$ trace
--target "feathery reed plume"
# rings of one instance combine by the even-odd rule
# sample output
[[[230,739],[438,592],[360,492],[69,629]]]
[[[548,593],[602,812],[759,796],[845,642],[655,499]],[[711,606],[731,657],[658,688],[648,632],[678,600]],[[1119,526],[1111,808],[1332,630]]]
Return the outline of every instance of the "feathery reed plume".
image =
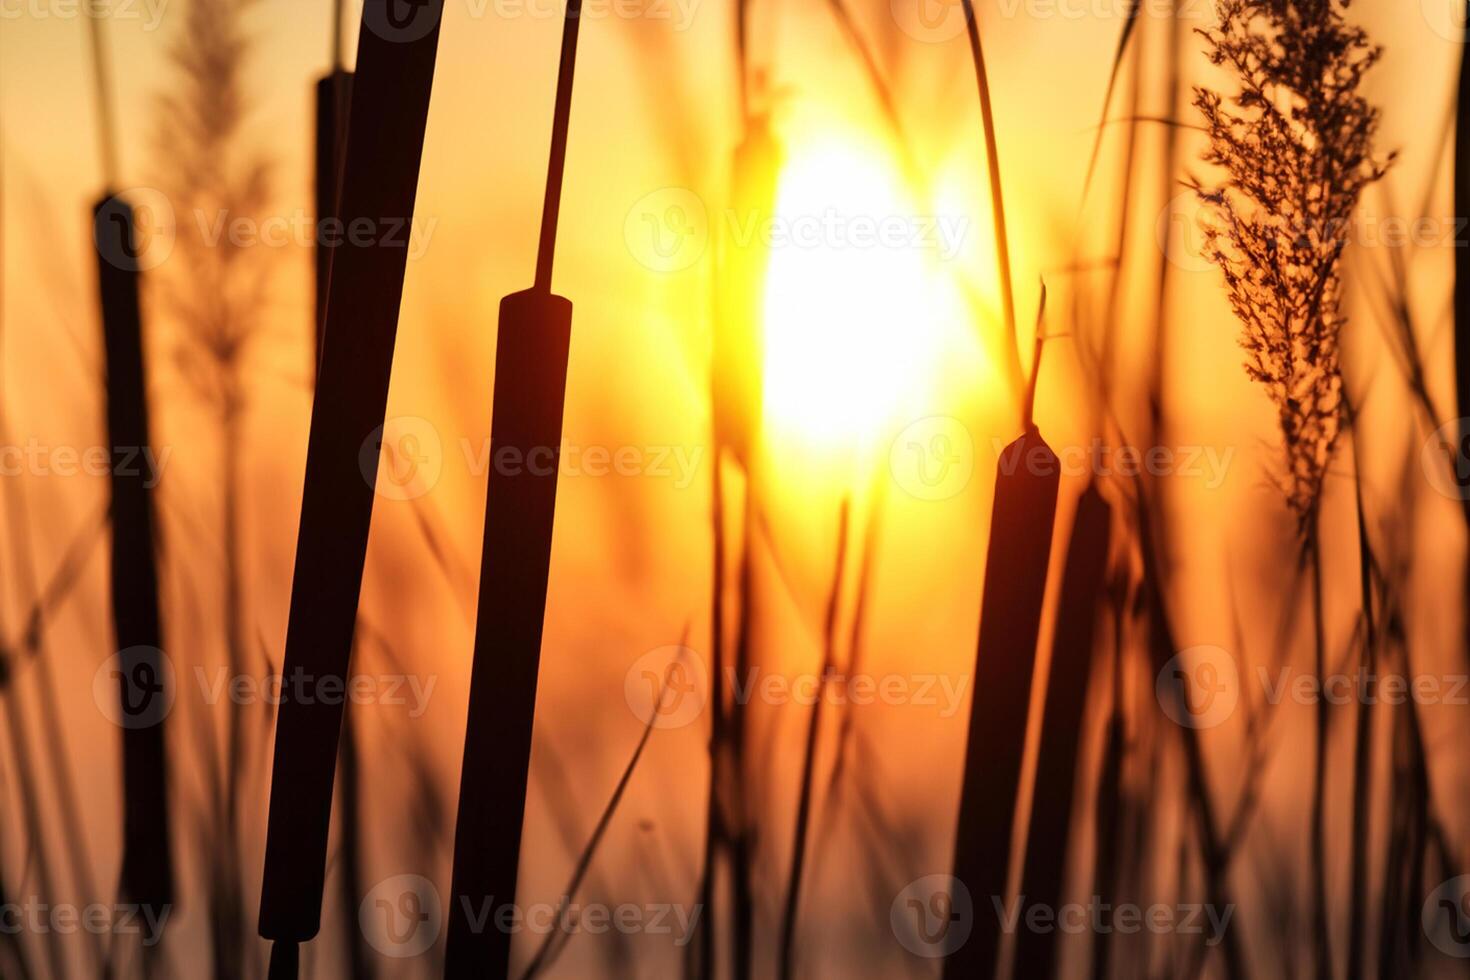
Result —
[[[250,250],[227,234],[216,237],[199,220],[178,222],[174,271],[162,295],[182,326],[185,340],[173,352],[186,378],[213,413],[218,431],[223,629],[226,660],[231,676],[242,676],[248,661],[245,559],[242,522],[245,418],[249,408],[245,358],[261,323],[269,265],[262,250]],[[243,18],[259,0],[198,0],[187,8],[181,33],[168,49],[168,60],[179,81],[160,97],[154,141],[163,167],[162,181],[176,215],[208,216],[214,225],[257,217],[270,195],[268,160],[248,146],[247,124],[252,105],[246,72],[252,44]],[[240,817],[248,742],[242,706],[226,704],[226,733],[222,760],[212,753],[208,764],[222,768],[223,797],[214,799],[214,827],[221,836],[212,859],[209,906],[217,972],[236,976],[246,952]]]
[[[1194,185],[1201,200],[1218,212],[1221,222],[1206,228],[1205,252],[1224,274],[1231,306],[1243,327],[1242,345],[1249,355],[1246,372],[1265,388],[1278,413],[1286,465],[1282,489],[1304,535],[1315,512],[1341,424],[1341,378],[1338,340],[1342,329],[1340,261],[1353,211],[1364,188],[1382,177],[1393,156],[1381,162],[1372,149],[1380,114],[1359,91],[1364,77],[1382,55],[1363,30],[1344,21],[1345,0],[1218,0],[1219,26],[1204,32],[1210,63],[1232,70],[1240,91],[1229,99],[1206,87],[1195,88],[1195,104],[1203,116],[1210,143],[1205,160],[1226,172],[1224,185]]]
[[[780,976],[785,980],[794,976],[795,956],[795,940],[802,880],[807,854],[817,753],[825,691],[820,688],[808,720],[802,764],[792,855],[779,942]],[[845,578],[848,545],[850,501],[844,498],[840,508],[834,576],[826,612],[823,636],[823,661],[818,678],[823,688],[836,667],[838,617]]]
[[[364,465],[362,446],[382,430],[407,259],[406,243],[392,236],[345,244],[334,256],[324,346],[313,408],[283,672],[347,682],[378,464]],[[442,0],[433,0],[414,9],[409,31],[389,14],[390,0],[370,0],[364,5],[339,209],[343,220],[412,222],[443,7]],[[317,699],[308,703],[285,698],[277,717],[259,932],[272,941],[272,976],[284,977],[296,972],[300,943],[310,940],[320,928],[328,833],[343,705]]]
[[[1226,172],[1223,186],[1194,185],[1202,201],[1218,211],[1225,225],[1206,228],[1205,253],[1223,272],[1232,309],[1244,328],[1242,344],[1249,355],[1247,374],[1264,388],[1277,410],[1285,460],[1282,488],[1295,518],[1314,583],[1313,614],[1317,677],[1325,675],[1321,547],[1318,520],[1323,481],[1341,429],[1343,412],[1339,343],[1342,326],[1340,264],[1352,216],[1364,188],[1381,178],[1393,159],[1378,160],[1373,145],[1380,114],[1360,92],[1363,79],[1382,54],[1363,30],[1343,19],[1349,0],[1218,0],[1219,26],[1203,32],[1211,64],[1231,70],[1240,89],[1230,100],[1208,88],[1196,87],[1195,104],[1204,118],[1210,144],[1205,160]],[[1312,820],[1313,933],[1318,976],[1332,975],[1325,854],[1325,789],[1329,699],[1318,698]]]
[[[1065,563],[1042,718],[1041,738],[1020,892],[1030,905],[1051,909],[1059,909],[1069,850],[1069,828],[1081,746],[1083,715],[1092,672],[1095,627],[1100,613],[1111,535],[1111,509],[1093,482],[1079,499]],[[1013,975],[1020,977],[1053,977],[1057,936],[1053,933],[1024,929],[1018,934]]]
[[[515,902],[531,752],[554,523],[572,319],[572,302],[551,292],[581,14],[581,0],[568,0],[565,12],[534,286],[502,299],[497,340],[491,444],[492,459],[513,450],[521,460],[548,456],[547,465],[511,473],[492,468],[488,481],[479,601],[452,870],[452,902],[445,967],[447,977],[508,977],[513,934],[502,928],[486,928],[481,916],[487,902]]]
[[[977,909],[1005,899],[1037,641],[1048,574],[1061,464],[1031,420],[1036,376],[1039,372],[1045,296],[1044,286],[1037,328],[1037,355],[1023,413],[1026,430],[1000,454],[985,570],[971,709],[954,856],[954,876],[968,891]],[[944,977],[994,977],[1000,943],[1000,916],[979,914],[969,940],[945,958]]]

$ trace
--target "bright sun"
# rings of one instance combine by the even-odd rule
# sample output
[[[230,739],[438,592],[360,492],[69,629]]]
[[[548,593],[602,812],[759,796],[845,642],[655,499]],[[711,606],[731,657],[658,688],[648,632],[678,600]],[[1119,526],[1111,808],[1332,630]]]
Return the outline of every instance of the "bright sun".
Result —
[[[764,308],[764,407],[768,434],[818,447],[849,448],[879,437],[896,412],[934,380],[945,324],[954,324],[959,313],[954,287],[943,270],[954,228],[920,213],[883,148],[844,138],[793,148],[779,179]]]

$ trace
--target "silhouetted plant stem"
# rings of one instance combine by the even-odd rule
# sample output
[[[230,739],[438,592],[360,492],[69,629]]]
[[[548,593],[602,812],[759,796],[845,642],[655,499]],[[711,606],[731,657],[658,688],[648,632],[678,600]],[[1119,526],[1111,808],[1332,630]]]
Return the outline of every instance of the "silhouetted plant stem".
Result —
[[[968,891],[975,910],[973,930],[967,942],[944,959],[945,978],[993,977],[1000,943],[1000,920],[993,903],[1004,903],[1038,632],[1047,578],[1059,480],[1059,461],[1033,426],[1003,450],[999,462],[984,580],[971,709],[954,859],[954,876]]]
[[[1359,980],[1363,975],[1366,943],[1367,919],[1370,797],[1373,781],[1373,725],[1375,706],[1369,699],[1359,699],[1355,730],[1350,897],[1349,951],[1347,973],[1349,980]],[[1376,677],[1378,640],[1372,587],[1373,561],[1363,498],[1362,469],[1365,452],[1355,418],[1352,427],[1355,450],[1354,487],[1359,556],[1359,576],[1363,627],[1360,677],[1364,679]]]
[[[838,540],[833,581],[825,618],[823,660],[818,678],[818,694],[809,716],[802,759],[797,811],[793,836],[793,849],[779,943],[780,976],[785,980],[794,976],[795,939],[802,879],[806,861],[817,751],[827,679],[836,668],[837,625],[843,587],[849,529],[849,501],[844,499],[840,508]]]
[[[1329,706],[1327,697],[1318,697],[1316,709],[1315,755],[1311,811],[1311,865],[1313,896],[1313,933],[1316,974],[1321,980],[1329,980],[1333,975],[1327,904],[1325,824],[1325,786],[1327,762],[1327,741],[1329,730]],[[1319,682],[1325,682],[1326,671],[1323,581],[1320,533],[1320,513],[1311,516],[1305,543],[1306,555],[1312,580],[1312,606],[1314,649],[1314,668]]]
[[[1470,450],[1470,242],[1457,241],[1455,250],[1454,324],[1454,348],[1460,440],[1453,458],[1456,465],[1464,465],[1464,457]],[[1457,94],[1454,176],[1454,216],[1470,216],[1470,50],[1462,45]],[[1470,660],[1470,559],[1465,576],[1464,629],[1465,656]],[[1470,493],[1462,493],[1466,524],[1470,528]],[[1470,1],[1465,4],[1466,15],[1470,17]],[[1460,485],[1463,491],[1467,485],[1462,479]]]
[[[659,711],[675,667],[681,666],[681,659],[670,663],[654,694],[652,710],[637,744],[574,867],[572,877],[562,892],[562,897],[555,912],[554,921],[560,921],[566,908],[575,898],[617,810],[657,724]],[[547,934],[521,980],[531,980],[550,965],[561,946],[557,939],[566,937],[564,932],[554,931]],[[689,640],[687,624],[679,645],[686,648]]]
[[[985,141],[999,284],[1001,290],[1005,336],[1006,369],[1010,376],[1014,391],[1020,393],[1024,383],[1017,336],[1017,321],[998,150],[989,83],[973,0],[962,0],[972,60],[976,75]]]
[[[533,289],[507,296],[501,303],[497,345],[491,445],[492,459],[513,451],[519,459],[547,458],[547,464],[514,471],[492,468],[489,475],[478,613],[453,860],[453,880],[445,967],[446,977],[505,978],[510,972],[511,933],[477,918],[490,902],[515,902],[529,771],[553,532],[572,317],[572,303],[550,292],[569,128],[581,0],[568,0],[563,30],[547,179]]]
[[[38,587],[31,537],[32,531],[23,481],[12,478],[5,490],[4,508],[9,531],[9,551],[13,559],[11,571],[17,592],[26,600],[34,598],[34,604],[23,620],[24,632],[21,644],[25,659],[33,668],[40,709],[43,743],[47,746],[74,883],[82,897],[96,899],[105,896],[96,886],[89,842],[82,825],[84,812],[78,802],[66,728],[58,700],[52,660],[46,648],[45,624],[54,587]],[[0,392],[9,392],[6,295],[4,291],[5,252],[4,245],[5,207],[3,158],[0,158]],[[20,696],[13,687],[19,680],[13,673],[23,665],[5,638],[7,629],[0,624],[0,696]],[[109,969],[103,937],[91,936],[92,968],[107,976]],[[0,395],[0,445],[12,445],[8,406]],[[14,942],[17,972],[28,973],[30,969],[20,942]],[[61,574],[73,571],[80,562],[69,549],[61,564]],[[106,514],[104,510],[100,530],[106,530]],[[7,906],[0,895],[0,909]]]
[[[1111,510],[1093,482],[1079,499],[1064,570],[1043,714],[1035,784],[1020,891],[1029,905],[1050,909],[1059,909],[1069,851],[1069,834],[1086,702],[1092,671],[1095,628],[1099,616],[1111,536]],[[1028,929],[1018,932],[1014,977],[1052,977],[1056,955],[1057,933]]]
[[[283,673],[347,683],[378,459],[364,466],[362,447],[382,430],[407,257],[405,242],[383,239],[340,247],[334,257],[326,335],[313,408]],[[429,28],[415,40],[382,36],[389,0],[367,0],[361,31],[341,198],[341,218],[412,222],[442,11],[442,0],[430,0],[413,11]],[[287,698],[278,712],[259,933],[274,942],[272,970],[283,974],[299,959],[295,946],[314,937],[320,928],[327,841],[343,705],[320,699],[307,703]]]
[[[168,796],[169,782],[163,719],[146,719],[162,677],[162,639],[154,542],[154,504],[147,474],[125,463],[138,448],[151,446],[140,302],[140,266],[135,216],[129,204],[114,196],[118,159],[110,95],[111,81],[106,49],[95,11],[89,8],[87,19],[91,49],[100,149],[106,190],[94,209],[94,231],[107,378],[106,420],[113,461],[111,469],[111,514],[113,533],[111,588],[116,650],[130,652],[119,683],[123,717],[146,720],[123,728],[124,844],[121,890],[128,901],[159,908],[172,902],[173,877]],[[143,695],[141,710],[131,698]]]
[[[341,177],[353,76],[337,63],[329,74],[318,80],[316,89],[315,196],[316,216],[315,257],[316,321],[315,356],[319,365],[325,330],[333,247],[327,244],[329,224],[338,217]]]
[[[112,530],[111,591],[116,650],[129,652],[118,681],[123,717],[138,721],[123,728],[124,848],[121,888],[128,901],[159,908],[172,902],[173,881],[164,718],[148,715],[163,682],[162,639],[154,542],[154,504],[147,472],[127,464],[135,447],[151,447],[139,294],[139,274],[133,210],[123,200],[108,196],[97,205],[94,216],[107,377],[107,431],[112,452],[111,495]]]

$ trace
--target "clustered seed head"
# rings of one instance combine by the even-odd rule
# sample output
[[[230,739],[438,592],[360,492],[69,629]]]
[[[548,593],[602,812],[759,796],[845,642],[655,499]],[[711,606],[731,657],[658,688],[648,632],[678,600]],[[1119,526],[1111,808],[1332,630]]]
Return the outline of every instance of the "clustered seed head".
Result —
[[[1339,338],[1343,325],[1339,264],[1362,189],[1381,178],[1394,158],[1377,159],[1372,148],[1380,113],[1360,93],[1361,81],[1382,54],[1363,30],[1343,19],[1350,0],[1217,0],[1218,25],[1202,32],[1211,64],[1228,69],[1239,82],[1239,92],[1231,96],[1196,86],[1194,104],[1203,115],[1210,145],[1204,159],[1224,171],[1224,182],[1213,187],[1194,183],[1196,193],[1216,219],[1204,227],[1205,254],[1224,274],[1232,309],[1242,325],[1247,374],[1265,387],[1278,411],[1286,466],[1281,486],[1303,532],[1314,512],[1341,426],[1342,407]]]

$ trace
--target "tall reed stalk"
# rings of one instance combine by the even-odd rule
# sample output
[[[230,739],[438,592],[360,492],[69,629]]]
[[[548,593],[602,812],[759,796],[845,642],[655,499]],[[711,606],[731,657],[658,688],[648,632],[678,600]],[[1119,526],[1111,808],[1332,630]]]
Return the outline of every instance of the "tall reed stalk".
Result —
[[[1460,422],[1455,465],[1461,468],[1470,463],[1470,407],[1470,242],[1461,240],[1455,242],[1454,330],[1454,347],[1457,408]],[[1458,79],[1454,152],[1454,216],[1470,216],[1470,46],[1462,45]],[[1464,644],[1465,656],[1470,660],[1470,559],[1466,559],[1465,590]],[[1470,528],[1470,480],[1462,469],[1457,474],[1463,498],[1463,510]],[[1466,0],[1465,16],[1470,19],[1470,0]]]
[[[827,681],[837,666],[837,629],[845,577],[849,530],[849,501],[845,498],[840,508],[838,538],[833,580],[824,622],[822,663],[819,678],[818,695],[808,719],[801,765],[797,810],[792,840],[792,854],[779,941],[780,976],[785,980],[795,977],[796,938],[802,881],[806,864],[813,801],[816,763]]]
[[[711,679],[710,780],[706,808],[705,844],[699,894],[702,909],[696,941],[697,975],[704,980],[715,977],[719,928],[717,888],[723,878],[730,880],[733,966],[736,977],[749,977],[753,922],[749,829],[746,811],[746,771],[744,761],[746,706],[731,697],[725,680],[729,670],[747,667],[754,602],[750,561],[756,515],[756,465],[762,413],[762,308],[769,249],[758,241],[743,243],[721,238],[715,285],[714,331],[710,372],[713,456],[712,478]],[[755,90],[749,66],[748,1],[735,4],[737,80],[743,133],[731,159],[730,207],[745,220],[762,220],[774,213],[781,149],[763,93]],[[733,642],[727,618],[732,576],[735,584]],[[732,542],[732,517],[743,512],[737,534]],[[731,492],[743,483],[743,503]]]
[[[1210,62],[1231,72],[1239,90],[1228,99],[1208,88],[1196,88],[1195,100],[1211,142],[1205,160],[1226,172],[1224,185],[1196,188],[1202,200],[1226,217],[1222,227],[1207,228],[1206,254],[1223,272],[1232,308],[1242,327],[1248,375],[1265,389],[1277,410],[1286,466],[1281,486],[1296,520],[1303,556],[1312,576],[1315,667],[1320,679],[1325,673],[1321,506],[1324,480],[1338,440],[1343,412],[1339,341],[1342,328],[1340,263],[1351,219],[1363,189],[1382,177],[1389,162],[1375,158],[1373,143],[1380,115],[1360,92],[1363,79],[1382,54],[1363,30],[1344,21],[1347,0],[1218,0],[1218,26],[1205,32]],[[1329,701],[1319,697],[1316,716],[1316,756],[1311,811],[1314,952],[1318,977],[1333,975],[1326,859],[1326,784]]]
[[[102,168],[106,189],[93,212],[102,326],[107,377],[106,420],[112,459],[110,488],[112,528],[111,591],[114,634],[120,659],[119,691],[125,723],[123,733],[124,840],[120,890],[129,902],[161,909],[174,901],[169,802],[169,771],[162,713],[163,642],[155,548],[155,509],[148,473],[126,464],[133,454],[152,445],[140,294],[142,265],[135,213],[128,204],[115,196],[118,165],[116,126],[112,115],[110,66],[96,11],[89,9],[87,20],[92,55]]]
[[[314,240],[316,313],[315,364],[319,368],[321,347],[324,338],[333,247],[327,234],[328,223],[337,218],[352,85],[352,73],[345,69],[344,34],[344,0],[332,0],[331,70],[318,80],[316,88],[316,125],[314,155],[314,186],[316,225]]]
[[[363,467],[360,450],[383,424],[407,260],[401,235],[345,244],[333,258],[326,332],[313,407],[283,672],[347,683],[378,463]],[[416,37],[393,36],[387,0],[368,0],[364,7],[343,175],[340,214],[344,221],[412,223],[443,7],[439,0],[415,8]],[[320,927],[331,805],[343,704],[286,699],[281,704],[277,719],[259,930],[273,942],[271,975],[289,977],[298,971],[299,944],[314,938]]]
[[[451,915],[446,956],[446,977],[509,977],[512,933],[482,919],[490,903],[516,901],[553,533],[572,320],[572,302],[550,292],[566,159],[582,2],[568,0],[565,13],[534,286],[503,298],[498,325],[491,449],[494,460],[511,451],[519,459],[548,458],[548,465],[512,472],[493,467],[489,476],[476,634],[454,850]]]

